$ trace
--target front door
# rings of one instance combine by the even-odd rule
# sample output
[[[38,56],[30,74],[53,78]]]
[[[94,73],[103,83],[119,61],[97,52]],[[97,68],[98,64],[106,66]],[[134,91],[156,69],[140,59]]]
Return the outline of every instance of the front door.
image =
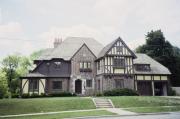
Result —
[[[82,81],[79,79],[75,81],[75,93],[80,94],[82,93]]]

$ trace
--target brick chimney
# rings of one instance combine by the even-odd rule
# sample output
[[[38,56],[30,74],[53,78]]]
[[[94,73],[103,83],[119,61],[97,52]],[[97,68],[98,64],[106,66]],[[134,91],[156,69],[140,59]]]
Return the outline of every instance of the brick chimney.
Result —
[[[62,43],[62,39],[60,38],[55,38],[54,43],[54,48],[56,48]]]

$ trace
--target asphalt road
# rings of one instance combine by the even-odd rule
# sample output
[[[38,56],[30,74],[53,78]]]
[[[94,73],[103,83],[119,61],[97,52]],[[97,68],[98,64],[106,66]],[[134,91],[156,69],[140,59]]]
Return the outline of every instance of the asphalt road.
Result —
[[[180,112],[171,112],[173,113],[165,114],[160,114],[156,115],[158,114],[154,115],[145,115],[131,116],[122,116],[116,117],[118,116],[112,117],[105,117],[91,118],[87,118],[90,119],[180,119]]]

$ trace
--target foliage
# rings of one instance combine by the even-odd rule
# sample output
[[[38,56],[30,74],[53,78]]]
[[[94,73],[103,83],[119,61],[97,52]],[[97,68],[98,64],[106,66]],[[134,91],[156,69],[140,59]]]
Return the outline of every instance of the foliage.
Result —
[[[0,98],[4,98],[7,94],[8,89],[7,86],[6,73],[2,71],[0,71]]]
[[[180,53],[180,49],[177,47],[172,46],[165,38],[162,31],[160,30],[156,30],[158,31],[152,31],[147,33],[146,38],[146,44],[143,45],[138,47],[136,50],[137,53],[144,53],[150,56],[154,59],[159,62],[165,66],[170,70],[172,74],[171,76],[171,80],[170,80],[172,85],[175,86],[180,86]]]
[[[58,93],[52,93],[48,95],[51,97],[67,97],[76,96],[76,94],[68,92],[62,92]]]
[[[101,93],[96,93],[95,96],[100,97],[104,95]]]
[[[29,93],[23,93],[21,97],[24,98],[30,98],[30,97]]]
[[[68,92],[62,92],[58,93],[52,93],[47,95],[43,93],[40,94],[40,95],[36,93],[31,93],[33,94],[26,93],[22,94],[22,98],[34,98],[47,97],[69,97],[76,96],[76,94]]]
[[[138,93],[134,90],[125,88],[123,89],[116,89],[105,91],[103,93],[104,96],[138,96]]]
[[[175,96],[176,95],[176,91],[171,88],[169,88],[168,91],[168,96]]]
[[[8,87],[10,92],[14,95],[19,93],[20,91],[20,80],[19,80],[21,76],[23,76],[28,73],[28,69],[31,67],[31,63],[28,57],[22,56],[18,54],[13,54],[15,55],[11,55],[4,58],[1,63],[2,65],[2,69],[6,74],[6,79],[8,83]]]

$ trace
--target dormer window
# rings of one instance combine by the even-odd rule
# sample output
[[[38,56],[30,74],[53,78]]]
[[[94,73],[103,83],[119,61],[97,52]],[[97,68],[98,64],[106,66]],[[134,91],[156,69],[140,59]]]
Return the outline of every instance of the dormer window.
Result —
[[[61,62],[59,61],[55,62],[54,61],[55,67],[56,68],[60,68],[61,64]]]
[[[135,64],[135,67],[136,71],[143,71],[147,72],[151,70],[150,68],[150,64]]]

